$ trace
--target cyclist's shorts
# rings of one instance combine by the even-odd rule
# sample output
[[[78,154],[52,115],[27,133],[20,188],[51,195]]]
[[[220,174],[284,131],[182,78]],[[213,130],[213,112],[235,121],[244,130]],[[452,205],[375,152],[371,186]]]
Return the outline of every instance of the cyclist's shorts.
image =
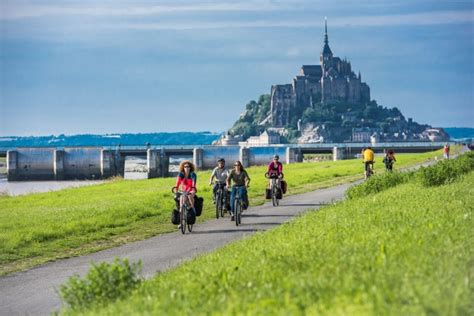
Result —
[[[368,171],[368,168],[370,168],[370,164],[371,165],[375,162],[371,161],[366,161],[365,163],[364,161],[365,167],[365,171]]]

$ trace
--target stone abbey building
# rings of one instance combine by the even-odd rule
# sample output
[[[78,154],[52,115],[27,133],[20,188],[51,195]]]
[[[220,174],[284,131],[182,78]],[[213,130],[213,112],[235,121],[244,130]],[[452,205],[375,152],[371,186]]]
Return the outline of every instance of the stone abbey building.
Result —
[[[314,103],[320,102],[341,101],[349,103],[365,103],[370,101],[370,88],[366,83],[362,82],[360,72],[357,76],[351,69],[351,63],[338,57],[334,57],[328,43],[327,26],[327,21],[325,27],[324,45],[320,57],[320,61],[321,65],[303,65],[299,73],[293,80],[292,84],[273,85],[271,89],[271,121],[273,127],[282,127],[289,124],[292,111],[295,108],[303,108],[310,107]]]

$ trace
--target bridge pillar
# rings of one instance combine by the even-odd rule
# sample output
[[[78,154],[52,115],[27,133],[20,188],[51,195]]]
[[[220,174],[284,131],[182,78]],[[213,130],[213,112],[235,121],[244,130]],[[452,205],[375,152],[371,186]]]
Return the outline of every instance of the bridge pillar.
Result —
[[[303,160],[301,148],[295,148],[287,147],[286,150],[286,163],[288,164],[298,162],[302,162]]]
[[[155,178],[160,176],[159,171],[162,171],[160,170],[159,170],[161,166],[161,157],[160,152],[154,149],[147,149],[147,177],[150,178]]]
[[[193,163],[196,169],[199,170],[203,168],[203,149],[199,148],[194,148],[193,151]]]
[[[246,147],[240,147],[239,154],[239,159],[242,164],[243,167],[245,168],[249,167],[250,163],[250,149]]]
[[[100,169],[101,177],[103,178],[107,178],[113,176],[117,174],[117,171],[115,167],[115,158],[113,154],[110,151],[102,149],[101,151],[100,158]]]
[[[18,160],[18,152],[16,151],[7,151],[6,161],[7,169],[7,177],[8,181],[13,181],[17,180],[17,176],[18,166],[17,162]]]
[[[162,148],[159,155],[160,156],[160,160],[158,174],[161,177],[168,177],[169,174],[169,170],[170,156],[167,155],[165,150],[166,149]]]
[[[341,160],[346,159],[346,155],[345,148],[337,147],[333,147],[333,161]]]
[[[64,160],[65,152],[62,150],[55,150],[53,155],[54,157],[54,164],[53,162],[54,168],[54,176],[55,180],[64,180]]]

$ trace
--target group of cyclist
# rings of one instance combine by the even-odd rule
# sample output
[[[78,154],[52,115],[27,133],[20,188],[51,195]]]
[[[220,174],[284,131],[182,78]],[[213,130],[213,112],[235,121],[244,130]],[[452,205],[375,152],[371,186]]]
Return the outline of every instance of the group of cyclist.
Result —
[[[227,209],[230,203],[231,220],[234,220],[235,205],[234,201],[238,194],[243,201],[242,206],[244,210],[248,208],[249,204],[247,190],[251,180],[247,172],[240,161],[235,161],[231,170],[226,169],[225,161],[224,157],[217,160],[217,165],[212,172],[209,181],[209,185],[213,185],[213,195],[212,193],[213,202],[216,203],[215,196],[219,188],[226,192],[230,191],[230,202],[226,207]],[[185,160],[180,163],[178,176],[173,190],[179,191],[186,194],[180,194],[179,204],[182,205],[187,202],[192,212],[196,213],[194,205],[194,201],[197,190],[196,186],[197,178],[194,165],[190,160]],[[279,155],[274,155],[272,160],[269,164],[267,174],[271,177],[276,177],[280,180],[283,176],[283,167],[279,160]]]
[[[370,146],[367,147],[362,149],[362,157],[364,165],[364,170],[365,180],[373,174],[373,165],[375,161],[374,158],[374,152]],[[393,165],[396,161],[395,155],[393,150],[389,150],[385,152],[385,154],[383,160],[384,166],[385,164],[386,171],[391,172],[393,169]]]

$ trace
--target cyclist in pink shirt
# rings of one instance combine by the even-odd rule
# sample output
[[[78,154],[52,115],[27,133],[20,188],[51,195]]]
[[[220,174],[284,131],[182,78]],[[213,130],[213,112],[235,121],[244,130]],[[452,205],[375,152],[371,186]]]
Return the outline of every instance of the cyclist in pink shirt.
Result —
[[[279,162],[279,156],[274,154],[273,159],[270,163],[269,163],[267,172],[269,180],[269,188],[271,185],[271,178],[277,178],[278,180],[278,184],[280,187],[280,181],[283,177],[283,171],[282,173],[283,168],[282,163]]]
[[[177,177],[175,186],[177,189],[187,193],[187,196],[189,200],[189,204],[195,212],[194,205],[194,197],[197,191],[196,186],[197,177],[194,171],[195,169],[193,163],[187,160],[183,160],[180,164],[179,168],[180,172]]]

